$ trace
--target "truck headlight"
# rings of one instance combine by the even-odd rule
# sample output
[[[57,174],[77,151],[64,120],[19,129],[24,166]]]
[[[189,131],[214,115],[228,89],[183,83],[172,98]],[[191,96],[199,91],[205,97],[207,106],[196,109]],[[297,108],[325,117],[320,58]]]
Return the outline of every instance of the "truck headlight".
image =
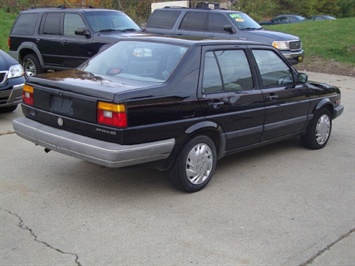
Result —
[[[289,50],[289,46],[287,41],[274,41],[272,44],[272,46],[276,48],[276,49],[283,50]]]

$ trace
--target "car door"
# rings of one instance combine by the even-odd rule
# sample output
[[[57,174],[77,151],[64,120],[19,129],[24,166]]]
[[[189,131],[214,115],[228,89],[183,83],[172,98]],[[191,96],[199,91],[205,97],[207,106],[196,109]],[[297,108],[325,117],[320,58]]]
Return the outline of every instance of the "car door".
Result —
[[[266,109],[264,127],[264,131],[262,135],[261,141],[266,141],[293,134],[300,132],[304,127],[307,120],[307,116],[309,105],[309,97],[307,85],[304,83],[298,83],[297,78],[293,70],[286,62],[281,55],[274,51],[266,48],[264,49],[252,49],[252,53],[255,59],[260,75],[260,81],[262,88],[262,92]]]
[[[209,13],[208,18],[208,22],[207,27],[208,25],[207,32],[207,36],[209,37],[229,39],[237,39],[239,34],[239,33],[225,15],[216,13]],[[234,33],[231,32],[227,32],[227,31],[223,29],[228,25],[233,32]]]
[[[79,29],[85,29],[89,27],[85,24],[82,18],[79,14],[75,13],[65,13],[63,21],[63,34],[61,37],[61,43],[63,50],[62,57],[63,55],[62,66],[70,68],[74,68],[78,66],[85,61],[94,55],[95,49],[92,44],[92,37],[79,35],[75,35],[75,31]]]
[[[43,15],[41,22],[40,30],[39,34],[36,39],[36,43],[39,50],[42,56],[45,66],[59,66],[62,64],[62,60],[61,56],[62,52],[61,37],[61,31],[60,27],[63,15],[63,12],[48,12]]]
[[[200,88],[198,97],[202,111],[207,120],[217,123],[223,130],[226,134],[226,152],[230,151],[259,142],[263,127],[264,117],[265,112],[262,92],[256,88],[253,76],[253,71],[250,67],[246,51],[243,47],[234,47],[225,46],[225,47],[203,48],[203,58],[201,76]]]

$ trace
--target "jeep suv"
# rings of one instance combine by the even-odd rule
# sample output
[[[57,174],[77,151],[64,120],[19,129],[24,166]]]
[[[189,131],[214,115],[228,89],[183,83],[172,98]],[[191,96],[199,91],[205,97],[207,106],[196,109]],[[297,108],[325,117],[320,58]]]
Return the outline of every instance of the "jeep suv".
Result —
[[[246,14],[242,12],[230,10],[214,9],[178,8],[164,7],[166,8],[157,9],[152,13],[147,23],[145,31],[148,33],[168,35],[191,36],[198,36],[206,38],[231,39],[247,40],[271,45],[280,50],[282,53],[291,63],[296,64],[303,61],[304,53],[301,41],[299,37],[279,32],[266,30]]]
[[[55,8],[33,8],[20,13],[15,22],[10,33],[9,40],[9,50],[10,55],[22,64],[27,75],[29,76],[49,70],[61,70],[76,67],[97,53],[103,46],[117,41],[119,37],[130,35],[141,31],[140,27],[129,17],[122,12],[114,10],[89,8],[68,8],[63,6]]]

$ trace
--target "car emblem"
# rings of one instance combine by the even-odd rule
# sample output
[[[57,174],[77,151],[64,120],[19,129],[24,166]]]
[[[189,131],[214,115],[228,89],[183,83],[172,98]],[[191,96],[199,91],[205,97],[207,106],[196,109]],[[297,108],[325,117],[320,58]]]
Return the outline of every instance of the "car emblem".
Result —
[[[57,122],[59,126],[63,126],[64,122],[62,118],[58,118],[57,121]]]

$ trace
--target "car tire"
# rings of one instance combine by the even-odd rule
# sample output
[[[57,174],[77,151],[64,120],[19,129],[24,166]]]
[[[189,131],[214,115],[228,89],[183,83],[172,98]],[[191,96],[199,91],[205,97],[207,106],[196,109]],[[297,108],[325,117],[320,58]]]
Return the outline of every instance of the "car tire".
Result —
[[[38,57],[34,54],[29,54],[25,56],[23,60],[23,66],[25,73],[26,76],[31,76],[42,73],[43,71],[39,62]]]
[[[169,181],[176,189],[188,192],[197,192],[206,186],[213,176],[216,167],[217,155],[216,148],[214,143],[208,136],[197,136],[189,141],[182,149],[168,173]]]
[[[0,113],[9,113],[14,111],[17,107],[17,105],[12,106],[2,107],[0,109]]]
[[[320,149],[324,147],[327,143],[330,137],[332,128],[332,120],[330,111],[328,109],[324,108],[315,115],[307,132],[304,136],[301,137],[302,142],[305,147],[312,149]]]

